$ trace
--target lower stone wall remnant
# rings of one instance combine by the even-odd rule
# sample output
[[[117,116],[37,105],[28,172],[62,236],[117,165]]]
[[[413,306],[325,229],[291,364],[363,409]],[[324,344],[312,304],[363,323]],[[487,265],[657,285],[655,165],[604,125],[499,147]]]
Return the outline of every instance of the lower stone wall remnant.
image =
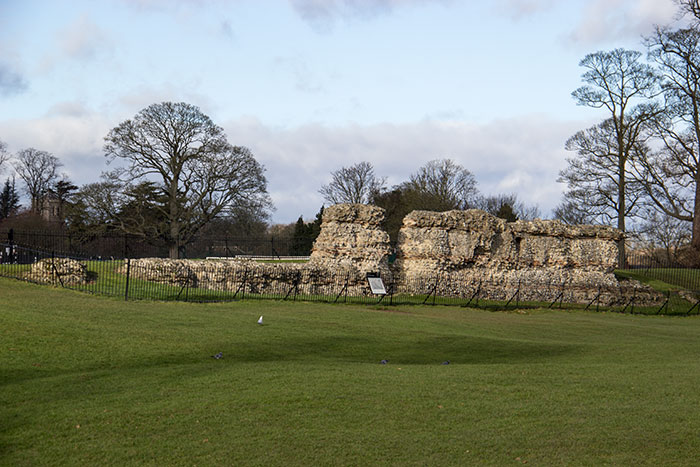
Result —
[[[58,258],[46,258],[38,261],[32,265],[30,270],[26,273],[25,278],[31,281],[56,285],[77,285],[87,283],[87,269],[85,265],[73,259],[56,257]]]
[[[345,284],[348,295],[364,296],[372,294],[364,276],[349,268],[330,269],[307,263],[261,263],[250,260],[201,260],[144,258],[130,260],[130,275],[135,278],[178,287],[186,287],[225,292],[239,292],[245,294],[284,295],[288,292],[293,293],[296,286],[296,293],[310,295],[337,295]],[[126,273],[126,264],[119,270],[122,274]]]

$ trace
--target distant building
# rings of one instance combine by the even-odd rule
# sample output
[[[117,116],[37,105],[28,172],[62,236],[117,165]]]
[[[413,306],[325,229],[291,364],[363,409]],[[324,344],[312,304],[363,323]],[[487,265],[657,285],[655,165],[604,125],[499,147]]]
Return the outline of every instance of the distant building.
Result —
[[[53,193],[51,193],[44,196],[41,200],[40,215],[45,221],[52,222],[63,222],[64,219],[63,214],[63,204],[61,199]]]

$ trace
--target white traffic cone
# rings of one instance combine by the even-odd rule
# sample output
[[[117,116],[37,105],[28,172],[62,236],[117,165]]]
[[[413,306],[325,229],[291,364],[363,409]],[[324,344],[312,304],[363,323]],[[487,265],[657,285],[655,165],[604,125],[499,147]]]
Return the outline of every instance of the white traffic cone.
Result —
[[[258,324],[262,325],[263,323],[263,316],[261,315],[257,322]]]

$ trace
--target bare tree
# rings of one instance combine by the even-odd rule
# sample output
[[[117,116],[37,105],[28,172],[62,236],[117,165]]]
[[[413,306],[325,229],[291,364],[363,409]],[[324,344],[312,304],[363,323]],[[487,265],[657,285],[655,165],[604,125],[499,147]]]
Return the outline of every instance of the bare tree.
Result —
[[[104,152],[110,160],[122,159],[127,165],[114,171],[107,177],[123,191],[133,191],[133,186],[154,177],[158,179],[157,187],[165,197],[162,208],[167,224],[166,236],[171,258],[179,257],[181,247],[191,241],[197,232],[214,218],[241,207],[267,212],[272,206],[266,189],[267,183],[262,166],[255,159],[248,148],[229,145],[222,128],[216,125],[196,107],[185,103],[162,102],[143,109],[131,120],[126,120],[111,130],[105,138]]]
[[[689,14],[695,17],[700,22],[700,0],[676,0],[676,3],[680,6],[682,14]]]
[[[659,64],[662,75],[662,88],[666,103],[664,112],[655,120],[654,133],[662,143],[661,149],[636,162],[641,181],[653,205],[667,216],[692,223],[692,245],[700,251],[700,32],[695,27],[673,31],[658,27],[654,36],[646,40],[650,58]]]
[[[373,195],[384,189],[386,181],[386,177],[376,177],[373,166],[368,162],[361,162],[349,167],[343,167],[336,171],[332,172],[332,179],[330,183],[321,187],[318,192],[323,196],[324,200],[331,204],[346,203],[368,204]]]
[[[684,257],[687,252],[684,248],[688,243],[691,233],[689,228],[690,224],[679,219],[656,210],[650,210],[644,218],[639,230],[644,248],[648,256],[657,265],[668,266],[676,264]]]
[[[26,190],[31,199],[31,208],[34,213],[39,214],[43,206],[44,199],[58,178],[58,170],[62,165],[60,161],[54,156],[48,152],[39,150],[32,148],[27,148],[18,152],[15,159],[14,168],[19,177],[24,181]]]
[[[595,222],[595,217],[590,214],[587,209],[588,205],[586,201],[571,197],[571,193],[565,193],[562,201],[553,209],[553,218],[570,225],[574,225],[591,224]]]
[[[435,210],[466,209],[474,205],[478,197],[477,183],[473,174],[462,166],[449,159],[431,160],[415,173],[411,175],[409,181],[402,185],[403,189],[413,193],[426,201],[432,200]]]
[[[475,206],[497,217],[502,218],[510,222],[518,220],[532,220],[541,216],[538,206],[528,206],[517,198],[516,194],[513,193],[509,194],[503,194],[493,195],[481,198],[477,202]]]
[[[567,143],[567,149],[578,151],[579,158],[569,159],[569,168],[560,174],[560,181],[565,181],[571,190],[594,190],[592,198],[599,204],[595,208],[601,208],[604,200],[608,206],[613,206],[618,228],[624,232],[626,228],[625,218],[635,206],[628,206],[628,164],[644,142],[644,128],[659,112],[658,106],[649,101],[658,94],[658,77],[651,66],[641,61],[641,53],[623,49],[616,49],[608,52],[601,51],[587,55],[579,64],[586,70],[581,77],[586,84],[574,91],[572,95],[579,105],[605,109],[609,116],[603,123],[575,135]],[[602,157],[601,162],[590,176],[584,173],[579,177],[576,172],[587,170],[583,161],[590,162]],[[625,243],[620,241],[618,255],[619,265],[625,265]]]
[[[633,215],[639,207],[642,199],[642,190],[628,164],[621,163],[618,143],[612,121],[608,119],[602,123],[577,133],[566,142],[566,149],[576,152],[576,157],[567,158],[568,167],[560,172],[559,181],[567,184],[568,190],[565,195],[567,201],[577,206],[578,215],[591,221],[606,224],[614,224],[617,220],[619,229],[624,230],[624,222],[620,228],[619,220]],[[639,154],[648,151],[640,136],[632,132],[631,136],[636,143],[626,148],[625,162],[631,158],[640,158]],[[637,131],[642,131],[642,127],[638,124]]]
[[[10,155],[7,149],[6,143],[4,143],[1,139],[0,142],[0,173],[2,173],[3,167],[3,166],[9,159]]]

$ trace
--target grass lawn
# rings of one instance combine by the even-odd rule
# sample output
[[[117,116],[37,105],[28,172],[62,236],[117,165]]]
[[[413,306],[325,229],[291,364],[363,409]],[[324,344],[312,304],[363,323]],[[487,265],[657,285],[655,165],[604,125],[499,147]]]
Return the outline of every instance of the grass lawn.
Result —
[[[209,304],[170,302],[124,301],[0,278],[0,465],[337,465],[600,464],[695,465],[700,457],[700,317],[670,317],[537,309],[510,313],[447,307],[412,306],[383,308],[369,306],[269,301],[249,301]],[[222,351],[220,361],[210,356]],[[255,323],[264,314],[264,326]]]
[[[678,268],[650,268],[648,269],[636,269],[616,270],[616,275],[638,280],[648,284],[658,290],[673,290],[684,289],[697,291],[700,290],[700,269]]]

